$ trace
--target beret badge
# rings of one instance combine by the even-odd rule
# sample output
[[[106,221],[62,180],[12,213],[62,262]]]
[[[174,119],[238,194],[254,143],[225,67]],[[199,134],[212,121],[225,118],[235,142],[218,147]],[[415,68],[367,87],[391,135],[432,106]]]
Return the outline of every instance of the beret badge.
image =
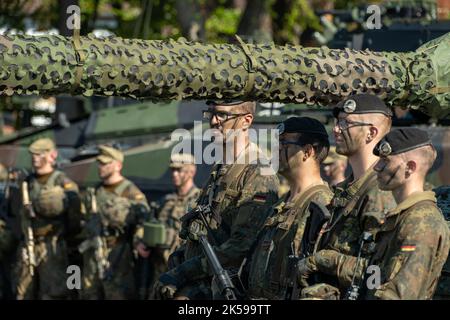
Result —
[[[343,108],[344,112],[349,113],[353,113],[356,109],[356,102],[352,99],[348,99],[344,104]]]
[[[379,148],[379,155],[382,156],[387,156],[391,154],[392,152],[392,148],[390,144],[386,141],[384,141],[380,143]]]

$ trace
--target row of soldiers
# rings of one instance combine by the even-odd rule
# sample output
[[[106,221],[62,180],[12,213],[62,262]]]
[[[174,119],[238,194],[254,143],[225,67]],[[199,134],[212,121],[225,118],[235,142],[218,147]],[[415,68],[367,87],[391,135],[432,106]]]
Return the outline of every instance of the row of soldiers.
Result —
[[[320,168],[329,150],[329,137],[323,125],[317,120],[306,117],[289,118],[279,125],[279,173],[288,181],[290,192],[278,198],[279,183],[276,176],[261,174],[262,165],[258,163],[242,164],[240,160],[258,149],[249,140],[248,130],[252,124],[255,107],[254,102],[212,102],[204,114],[212,127],[227,137],[230,130],[239,130],[239,134],[234,136],[233,150],[227,150],[233,155],[235,162],[230,164],[224,161],[215,165],[207,185],[201,192],[197,204],[211,209],[207,217],[184,219],[180,234],[187,242],[172,255],[185,258],[180,263],[161,275],[153,287],[153,297],[159,299],[210,299],[220,292],[210,261],[199,250],[198,238],[208,237],[221,264],[228,272],[241,299],[430,299],[449,295],[448,287],[434,295],[449,252],[450,238],[449,227],[437,205],[434,192],[424,190],[425,178],[436,158],[436,151],[426,132],[415,128],[391,130],[392,112],[377,95],[359,94],[348,97],[333,108],[335,123],[333,130],[336,152],[347,157],[353,173],[332,188],[321,177]]]
[[[30,201],[24,201],[19,216],[24,217],[23,228],[11,278],[14,297],[21,299],[66,299],[72,294],[67,285],[67,266],[74,262],[82,266],[82,287],[78,296],[83,299],[212,299],[215,295],[214,274],[198,240],[204,235],[210,240],[217,258],[233,279],[241,299],[296,299],[300,298],[341,299],[345,298],[414,299],[432,299],[449,250],[449,228],[437,206],[434,194],[423,190],[426,175],[437,155],[426,132],[413,128],[390,131],[392,112],[377,96],[360,94],[349,97],[334,108],[336,153],[330,162],[328,133],[319,121],[305,117],[291,117],[279,125],[279,173],[289,184],[289,192],[280,196],[278,175],[262,174],[262,163],[247,160],[262,152],[250,141],[249,132],[255,112],[255,102],[233,101],[209,102],[204,114],[213,129],[225,137],[234,130],[232,147],[224,141],[224,155],[232,154],[232,160],[215,164],[204,189],[200,190],[194,185],[195,165],[191,155],[178,155],[171,162],[173,182],[178,192],[165,197],[161,206],[148,205],[144,195],[134,184],[122,176],[123,154],[117,149],[102,145],[97,160],[101,184],[81,197],[74,182],[53,167],[58,153],[51,139],[38,140],[30,146],[34,172],[25,179]],[[153,220],[165,226],[164,244],[154,246],[144,239],[152,237],[145,225]],[[199,206],[207,206],[211,212],[205,219],[184,219],[186,211]],[[0,262],[6,251],[10,231],[2,224],[0,233]],[[370,266],[379,266],[379,286],[366,286]],[[344,159],[336,154],[347,157],[353,173],[345,179],[342,173],[345,169]],[[329,186],[321,177],[321,166],[333,178]],[[31,251],[30,235],[34,244]]]
[[[145,196],[135,184],[121,174],[125,156],[120,150],[106,145],[100,146],[97,158],[98,172],[101,182],[96,188],[90,188],[81,193],[76,183],[60,170],[54,169],[58,152],[52,139],[43,138],[36,141],[30,145],[33,172],[22,178],[15,177],[19,182],[19,197],[7,196],[6,216],[12,219],[0,219],[0,258],[1,270],[0,291],[4,299],[146,299],[152,282],[161,273],[167,270],[168,253],[179,244],[177,233],[179,221],[175,218],[183,214],[198,196],[199,190],[194,184],[195,166],[192,157],[178,156],[173,157],[170,164],[176,193],[167,195],[160,205],[153,203],[149,205]],[[151,248],[143,244],[143,223],[154,220],[165,226],[165,242]],[[81,271],[81,288],[68,285],[70,265],[78,266]],[[17,223],[20,229],[15,232]]]

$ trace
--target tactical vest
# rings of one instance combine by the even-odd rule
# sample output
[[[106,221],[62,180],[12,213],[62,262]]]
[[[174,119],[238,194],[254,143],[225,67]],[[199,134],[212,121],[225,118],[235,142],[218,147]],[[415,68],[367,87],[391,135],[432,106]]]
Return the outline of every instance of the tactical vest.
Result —
[[[213,229],[217,228],[217,225],[228,222],[229,220],[228,212],[237,207],[253,193],[240,190],[239,185],[244,175],[250,167],[250,165],[240,164],[235,164],[227,166],[221,166],[215,169],[211,174],[210,181],[208,181],[208,186],[205,193],[204,191],[199,198],[202,204],[210,204],[214,215],[213,217],[216,222],[212,222],[212,227]],[[221,226],[226,228],[228,226]]]
[[[30,199],[36,212],[36,218],[32,219],[32,224],[34,235],[37,237],[43,237],[56,234],[60,234],[64,232],[65,219],[64,215],[60,215],[55,217],[46,217],[45,213],[38,207],[39,197],[43,190],[47,190],[53,188],[57,186],[55,182],[63,173],[57,170],[54,170],[48,179],[45,184],[39,183],[36,177],[32,175],[28,178],[29,188],[29,193]]]
[[[252,258],[251,264],[249,281],[250,295],[257,297],[262,297],[270,299],[284,299],[286,289],[288,284],[287,265],[289,255],[298,255],[302,236],[305,224],[308,216],[307,211],[312,198],[319,192],[323,192],[332,197],[331,191],[327,185],[322,184],[310,187],[293,202],[287,203],[283,200],[273,207],[273,214],[267,219],[261,232],[258,238],[258,244]]]
[[[186,195],[181,197],[176,194],[171,194],[166,197],[164,203],[157,216],[158,220],[165,224],[166,242],[164,247],[170,250],[164,254],[175,251],[178,246],[182,243],[181,238],[179,238],[179,233],[181,229],[181,223],[180,218],[190,210],[194,203],[198,198],[200,191],[196,186],[193,186]]]
[[[96,196],[98,207],[99,212],[102,218],[104,225],[107,226],[107,230],[109,235],[118,235],[124,232],[126,215],[127,215],[129,211],[130,203],[129,199],[122,196],[123,192],[133,183],[125,178],[112,192],[107,190],[102,186],[98,187],[96,192]],[[121,219],[119,221],[115,221],[114,225],[111,222],[111,213],[107,211],[107,208],[112,208],[125,211],[122,217],[113,217]]]
[[[159,211],[157,217],[159,219],[166,222],[169,227],[179,231],[181,227],[180,223],[180,219],[183,215],[189,211],[192,203],[199,197],[200,191],[197,187],[193,186],[185,196],[181,197],[176,194],[169,194],[165,199],[164,203],[162,207]]]
[[[373,171],[361,184],[357,190],[353,193],[349,192],[348,188],[339,192],[336,192],[329,206],[330,213],[332,211],[332,216],[323,233],[318,241],[318,249],[324,249],[338,240],[333,238],[341,232],[346,223],[352,223],[352,230],[361,230],[353,235],[354,239],[349,237],[347,243],[358,242],[359,237],[362,232],[363,226],[360,225],[361,208],[366,204],[366,198],[367,192],[377,185],[376,172]],[[352,249],[357,250],[357,248],[347,248]],[[356,255],[356,252],[351,253]]]
[[[229,215],[229,211],[239,205],[248,198],[245,191],[239,189],[239,185],[244,175],[250,167],[250,165],[240,164],[234,164],[225,166],[221,165],[215,165],[212,171],[205,187],[200,194],[197,204],[204,205],[209,204],[214,214],[208,218],[211,229],[216,230],[220,224],[228,232],[230,228],[228,222],[233,218]],[[185,255],[186,260],[203,253],[197,242],[190,241],[186,244]],[[183,226],[185,229],[187,226]]]

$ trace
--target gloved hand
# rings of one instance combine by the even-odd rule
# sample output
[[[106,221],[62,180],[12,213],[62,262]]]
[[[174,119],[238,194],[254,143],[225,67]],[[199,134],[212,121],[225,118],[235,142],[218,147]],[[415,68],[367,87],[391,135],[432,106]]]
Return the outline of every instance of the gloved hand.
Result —
[[[339,264],[342,256],[343,255],[338,252],[334,250],[319,250],[314,256],[315,265],[317,269],[324,273],[331,275],[336,276],[339,268]]]
[[[188,282],[192,282],[197,280],[207,275],[203,265],[202,260],[199,256],[197,256],[186,261],[181,264],[175,268],[170,270],[167,272],[162,274],[157,282],[154,287],[153,293],[155,299],[172,299],[177,290],[181,288]]]
[[[299,284],[303,287],[308,287],[309,285],[307,281],[311,274],[317,271],[318,271],[314,255],[313,255],[299,261],[297,265],[298,274],[298,278]]]
[[[188,228],[188,236],[190,240],[194,241],[198,241],[200,238],[200,236],[207,236],[207,230],[202,221],[197,219],[195,219],[190,222],[190,224]]]
[[[173,274],[172,269],[169,272],[163,273],[153,287],[151,299],[160,300],[166,300],[173,299],[175,294],[178,289],[179,284],[177,278]]]

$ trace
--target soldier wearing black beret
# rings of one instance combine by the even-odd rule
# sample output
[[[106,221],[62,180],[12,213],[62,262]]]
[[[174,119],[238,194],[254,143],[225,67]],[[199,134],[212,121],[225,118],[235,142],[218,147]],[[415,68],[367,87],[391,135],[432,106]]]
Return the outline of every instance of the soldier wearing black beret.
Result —
[[[449,229],[440,211],[436,205],[436,199],[433,191],[424,191],[425,176],[433,164],[437,154],[426,131],[414,128],[407,128],[391,131],[376,146],[372,152],[381,158],[375,166],[380,189],[391,190],[397,203],[397,207],[386,214],[384,222],[376,237],[376,250],[370,261],[362,264],[366,266],[379,267],[380,287],[368,289],[366,299],[431,299],[436,288],[437,282],[449,251]]]
[[[248,273],[248,297],[254,299],[298,299],[294,292],[288,289],[289,278],[294,274],[293,270],[288,270],[288,255],[300,256],[301,252],[301,242],[305,229],[306,221],[310,215],[309,206],[312,201],[326,207],[332,197],[332,193],[327,184],[322,179],[320,173],[320,164],[327,156],[329,148],[328,134],[323,125],[318,120],[306,117],[290,117],[278,126],[280,137],[280,152],[279,156],[280,168],[279,173],[286,178],[289,184],[290,191],[282,196],[281,200],[270,208],[268,215],[252,254],[245,269]],[[268,250],[269,242],[274,249]]]
[[[395,207],[395,202],[390,191],[380,191],[376,178],[376,173],[373,168],[379,158],[371,153],[375,146],[390,129],[391,123],[392,110],[377,96],[366,94],[355,94],[340,102],[334,107],[333,112],[335,123],[333,130],[336,146],[336,152],[347,157],[353,173],[343,181],[337,184],[334,190],[334,196],[328,208],[332,217],[324,231],[316,252],[299,263],[299,273],[302,284],[307,287],[302,292],[304,298],[330,298],[329,292],[339,292],[341,298],[345,296],[350,286],[354,270],[342,264],[344,257],[357,257],[360,250],[360,240],[365,231],[369,231],[375,234],[383,217],[384,211]],[[313,272],[317,274],[313,283],[310,276]]]

